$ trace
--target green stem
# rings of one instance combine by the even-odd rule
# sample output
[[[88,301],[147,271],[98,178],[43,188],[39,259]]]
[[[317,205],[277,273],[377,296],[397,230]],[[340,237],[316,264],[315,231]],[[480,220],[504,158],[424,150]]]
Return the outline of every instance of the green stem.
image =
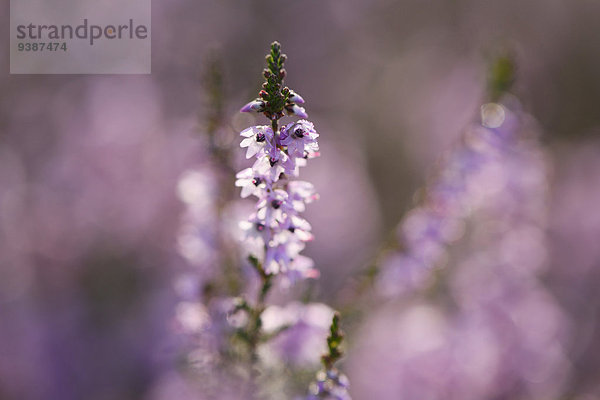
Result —
[[[322,356],[322,362],[325,370],[331,370],[336,362],[341,358],[343,354],[340,348],[344,337],[344,335],[340,327],[340,314],[337,312],[334,314],[330,328],[330,333],[327,339],[327,344],[328,350],[326,354]]]
[[[249,356],[252,369],[254,369],[254,364],[258,361],[257,348],[262,336],[262,322],[261,317],[266,307],[265,302],[267,296],[272,286],[272,274],[267,274],[261,265],[257,264],[255,267],[261,279],[261,286],[258,292],[255,305],[250,312],[250,320],[248,324],[248,334]]]

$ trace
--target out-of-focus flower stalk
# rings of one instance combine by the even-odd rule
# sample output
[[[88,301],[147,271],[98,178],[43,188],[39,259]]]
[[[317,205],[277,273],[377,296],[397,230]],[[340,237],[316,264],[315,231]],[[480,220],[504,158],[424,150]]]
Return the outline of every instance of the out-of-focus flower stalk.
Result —
[[[237,358],[229,348],[229,337],[233,330],[227,319],[230,311],[235,305],[229,297],[240,292],[242,284],[238,246],[226,223],[235,195],[233,175],[234,170],[231,151],[232,143],[226,129],[223,68],[219,53],[215,50],[208,55],[202,76],[205,112],[199,115],[199,140],[203,145],[196,155],[201,161],[183,174],[178,184],[178,194],[185,206],[178,239],[179,251],[188,263],[188,268],[176,278],[175,288],[181,298],[175,309],[176,326],[184,335],[185,343],[183,350],[187,367],[191,367],[203,383],[202,392],[207,395],[224,392],[217,384],[220,379],[228,379],[227,363]],[[231,387],[230,392],[239,393],[239,387]]]
[[[395,299],[408,293],[419,300],[400,305],[393,302],[387,303],[394,311],[389,334],[374,319],[370,321],[373,338],[366,338],[358,367],[368,370],[375,365],[384,364],[395,371],[383,384],[362,384],[357,393],[369,393],[380,398],[394,397],[444,399],[449,397],[465,399],[498,398],[555,398],[564,379],[565,356],[562,342],[565,335],[565,315],[539,278],[546,265],[549,251],[546,238],[548,169],[547,160],[539,141],[537,125],[512,96],[505,94],[480,107],[481,121],[467,128],[461,141],[442,162],[442,167],[424,190],[423,200],[405,216],[398,228],[397,246],[381,255],[373,286],[380,298]],[[491,79],[493,97],[505,90],[512,78],[505,64],[497,77]],[[465,360],[476,360],[478,367]],[[398,344],[393,342],[397,337],[403,338]],[[370,380],[380,378],[375,372]]]
[[[490,177],[503,158],[527,146],[530,138],[518,136],[522,115],[517,99],[506,94],[514,80],[515,66],[511,56],[504,55],[494,59],[488,75],[488,99],[495,101],[481,106],[480,113],[481,121],[466,129],[460,141],[442,159],[436,173],[423,189],[418,192],[419,203],[405,214],[396,229],[378,250],[369,264],[347,290],[342,291],[349,309],[354,308],[353,304],[359,303],[374,287],[379,296],[391,297],[423,287],[428,279],[434,277],[438,267],[446,262],[449,248],[462,237],[468,220],[493,194],[484,186],[493,184]]]
[[[237,248],[232,237],[228,233],[224,222],[227,209],[236,196],[232,187],[233,180],[231,176],[234,169],[232,164],[231,144],[226,141],[227,135],[225,131],[223,72],[222,62],[217,51],[213,50],[207,57],[202,77],[202,85],[204,92],[205,112],[199,115],[199,131],[206,143],[199,157],[203,161],[185,172],[179,182],[178,189],[179,196],[186,207],[182,221],[179,238],[179,251],[200,274],[195,277],[190,273],[182,277],[180,284],[187,278],[187,287],[194,287],[200,283],[202,287],[194,289],[202,291],[203,302],[208,303],[209,299],[215,296],[239,292],[240,280],[237,264]],[[213,268],[211,264],[218,264],[219,268]]]
[[[237,293],[240,289],[241,285],[239,273],[237,266],[238,257],[237,246],[227,232],[224,225],[227,208],[235,197],[232,174],[235,170],[233,166],[233,156],[232,152],[233,142],[226,140],[231,136],[225,133],[225,112],[223,64],[220,54],[217,50],[213,50],[208,56],[202,80],[205,91],[206,105],[206,111],[202,119],[205,121],[203,129],[209,140],[209,161],[215,173],[217,181],[214,205],[217,223],[215,227],[216,233],[216,246],[222,259],[221,263],[223,284],[228,293]],[[222,286],[217,283],[212,283],[212,287]]]

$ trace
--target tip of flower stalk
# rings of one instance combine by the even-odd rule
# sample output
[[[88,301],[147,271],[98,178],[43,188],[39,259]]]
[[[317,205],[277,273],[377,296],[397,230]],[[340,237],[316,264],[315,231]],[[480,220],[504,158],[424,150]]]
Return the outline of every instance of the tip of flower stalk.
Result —
[[[240,110],[240,112],[260,112],[264,111],[265,104],[263,101],[259,100],[254,100],[244,105]]]
[[[501,51],[490,64],[488,74],[488,92],[491,100],[496,101],[509,91],[515,82],[517,67],[514,54],[511,49],[502,49]]]

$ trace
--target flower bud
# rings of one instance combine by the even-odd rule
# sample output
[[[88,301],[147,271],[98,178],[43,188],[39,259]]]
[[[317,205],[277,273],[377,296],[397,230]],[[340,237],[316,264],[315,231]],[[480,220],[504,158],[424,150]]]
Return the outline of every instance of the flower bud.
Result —
[[[288,98],[290,102],[298,104],[300,104],[300,105],[305,103],[304,99],[298,94],[291,90],[290,89],[290,94]]]
[[[307,118],[308,116],[304,108],[299,106],[295,104],[291,104],[293,105],[286,107],[286,109],[290,115],[296,115],[302,118]]]
[[[257,99],[248,103],[240,109],[240,112],[252,112],[250,111],[260,112],[264,111],[265,105],[265,103],[261,100]]]

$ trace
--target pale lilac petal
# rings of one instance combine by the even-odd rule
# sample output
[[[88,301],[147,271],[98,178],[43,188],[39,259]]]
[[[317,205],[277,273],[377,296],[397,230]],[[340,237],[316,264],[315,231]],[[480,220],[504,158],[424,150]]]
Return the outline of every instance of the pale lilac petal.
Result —
[[[250,182],[251,183],[247,185],[242,188],[241,195],[242,198],[245,198],[251,195],[255,191],[256,187]]]
[[[246,137],[250,137],[254,136],[257,132],[259,127],[255,126],[244,129],[240,134],[240,135]]]
[[[246,159],[248,159],[252,157],[258,153],[261,150],[262,146],[257,145],[255,141],[254,142],[254,143],[249,145],[247,149],[246,155]]]
[[[254,141],[255,143],[255,138],[253,137],[249,137],[244,139],[243,139],[240,144],[240,148],[241,146],[242,148],[250,146]]]
[[[236,174],[236,178],[241,179],[249,179],[253,177],[253,172],[252,168],[245,168],[245,169],[241,171]]]

